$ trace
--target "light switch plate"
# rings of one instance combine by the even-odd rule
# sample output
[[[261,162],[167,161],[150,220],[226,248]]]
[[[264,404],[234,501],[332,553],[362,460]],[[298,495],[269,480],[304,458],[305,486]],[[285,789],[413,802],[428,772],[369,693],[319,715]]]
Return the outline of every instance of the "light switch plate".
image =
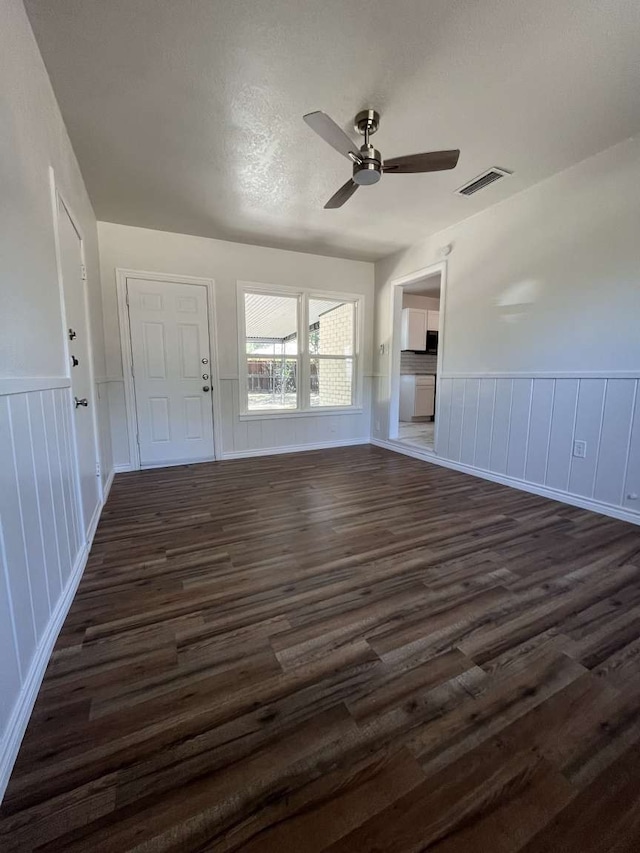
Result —
[[[573,445],[573,456],[580,458],[586,458],[587,445],[586,441],[580,440],[574,440]]]

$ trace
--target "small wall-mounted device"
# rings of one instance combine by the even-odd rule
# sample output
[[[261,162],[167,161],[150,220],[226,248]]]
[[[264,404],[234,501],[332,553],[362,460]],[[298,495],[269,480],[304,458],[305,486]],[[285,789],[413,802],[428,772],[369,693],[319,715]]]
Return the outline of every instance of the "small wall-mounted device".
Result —
[[[583,440],[574,440],[573,445],[573,456],[579,458],[586,458],[587,443]]]

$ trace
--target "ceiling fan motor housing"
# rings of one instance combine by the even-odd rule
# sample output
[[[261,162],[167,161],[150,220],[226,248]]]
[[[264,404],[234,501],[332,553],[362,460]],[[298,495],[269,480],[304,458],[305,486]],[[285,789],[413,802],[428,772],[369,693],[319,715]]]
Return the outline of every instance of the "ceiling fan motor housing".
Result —
[[[360,155],[362,159],[362,163],[354,163],[353,172],[353,181],[359,185],[370,185],[378,182],[381,177],[381,167],[382,159],[379,151],[369,145],[363,145],[360,149]]]

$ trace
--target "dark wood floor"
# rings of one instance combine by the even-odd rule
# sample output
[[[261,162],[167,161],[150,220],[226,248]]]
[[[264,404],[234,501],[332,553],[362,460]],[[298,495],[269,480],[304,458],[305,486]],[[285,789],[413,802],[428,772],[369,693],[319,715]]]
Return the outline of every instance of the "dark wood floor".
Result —
[[[273,851],[279,853],[410,851],[605,853],[640,850],[640,532],[638,528],[368,446],[119,475],[116,479],[78,592],[53,655],[1,810],[0,847],[3,851]]]

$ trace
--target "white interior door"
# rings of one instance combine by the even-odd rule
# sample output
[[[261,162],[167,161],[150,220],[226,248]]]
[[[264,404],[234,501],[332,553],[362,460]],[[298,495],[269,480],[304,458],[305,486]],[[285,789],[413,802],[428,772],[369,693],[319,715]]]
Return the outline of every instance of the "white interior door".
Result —
[[[170,465],[214,459],[210,350],[207,292],[205,285],[127,278],[127,286],[139,452],[141,466]]]
[[[74,419],[83,520],[85,538],[100,500],[100,490],[92,389],[92,374],[90,360],[89,333],[81,240],[63,203],[58,196],[58,233],[63,289],[65,319],[69,336],[68,350],[72,365],[71,374]]]

